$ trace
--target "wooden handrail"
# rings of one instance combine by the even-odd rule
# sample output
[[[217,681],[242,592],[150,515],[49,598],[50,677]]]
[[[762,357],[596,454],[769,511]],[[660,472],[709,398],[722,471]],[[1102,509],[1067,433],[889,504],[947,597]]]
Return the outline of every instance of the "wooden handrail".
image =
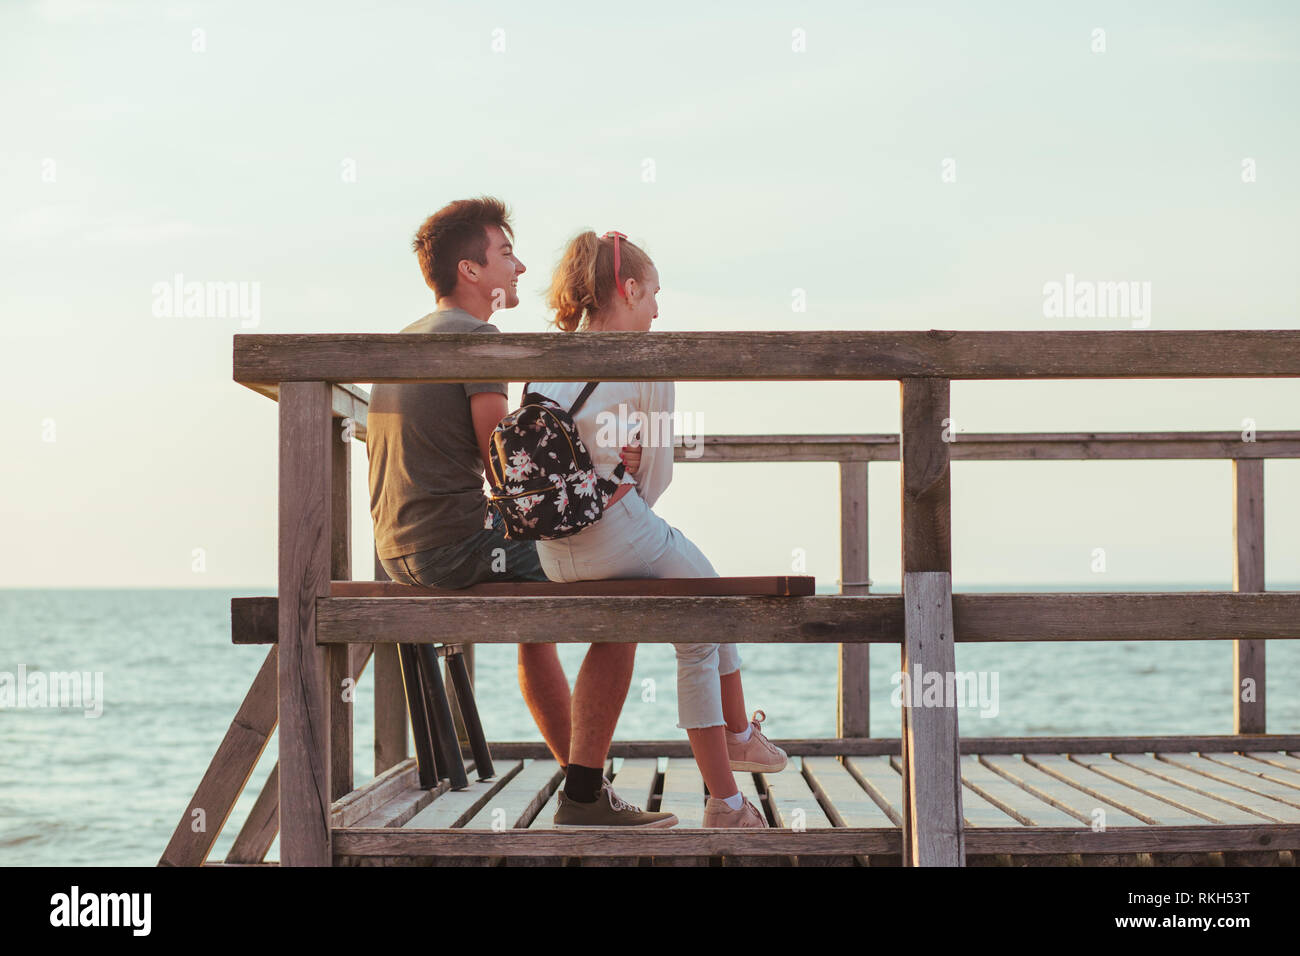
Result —
[[[1246,441],[1241,432],[1211,431],[1159,432],[1033,433],[960,433],[949,445],[951,460],[1124,460],[1300,458],[1300,431],[1256,432]],[[676,462],[806,462],[819,461],[862,462],[899,460],[899,438],[897,434],[870,434],[700,435],[696,450],[694,437],[674,436],[674,457]]]
[[[741,381],[952,379],[1209,378],[1300,377],[1300,330],[930,331],[602,332],[577,335],[550,333],[456,334],[239,334],[234,336],[234,380],[250,387],[263,388],[282,382],[477,382],[530,380]]]

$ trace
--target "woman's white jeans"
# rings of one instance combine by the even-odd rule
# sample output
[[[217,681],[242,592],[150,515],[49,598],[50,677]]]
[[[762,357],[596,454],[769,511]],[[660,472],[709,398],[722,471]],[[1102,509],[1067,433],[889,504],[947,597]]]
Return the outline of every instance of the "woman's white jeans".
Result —
[[[599,521],[569,537],[537,542],[537,552],[541,567],[550,580],[561,582],[622,578],[679,578],[719,576],[709,561],[693,542],[650,509],[634,488],[604,512]],[[678,728],[687,729],[724,725],[719,676],[739,670],[741,657],[735,644],[696,643],[675,645],[678,670]]]

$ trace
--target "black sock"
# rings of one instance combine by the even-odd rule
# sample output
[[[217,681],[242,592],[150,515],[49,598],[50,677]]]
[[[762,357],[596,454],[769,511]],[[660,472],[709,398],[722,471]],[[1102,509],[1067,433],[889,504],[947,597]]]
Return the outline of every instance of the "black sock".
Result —
[[[603,782],[603,773],[602,768],[592,768],[570,763],[566,770],[566,776],[564,791],[566,798],[583,803],[595,803]]]

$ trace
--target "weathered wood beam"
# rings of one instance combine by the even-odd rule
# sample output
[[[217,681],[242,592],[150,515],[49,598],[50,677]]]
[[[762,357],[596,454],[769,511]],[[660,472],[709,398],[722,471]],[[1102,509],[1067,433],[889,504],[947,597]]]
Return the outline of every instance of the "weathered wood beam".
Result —
[[[904,678],[901,713],[903,824],[902,858],[905,866],[965,866],[958,718],[955,701],[923,699],[920,686],[911,686],[929,674],[940,674],[941,685],[956,670],[951,573],[951,499],[949,446],[955,430],[950,413],[950,382],[943,378],[904,378],[900,384],[901,423],[900,465],[904,626],[900,665]]]
[[[353,790],[353,719],[352,702],[355,696],[356,677],[348,655],[335,646],[326,653],[329,713],[331,797],[337,799]],[[330,446],[331,473],[330,558],[330,580],[347,581],[351,579],[351,471],[350,440],[345,430],[336,425],[332,428]],[[365,645],[358,645],[358,650],[369,652]]]
[[[892,380],[907,378],[1004,379],[1300,377],[1300,330],[930,331],[598,332],[577,336],[511,332],[485,339],[475,334],[238,334],[234,336],[234,380],[250,386],[292,381],[369,382],[434,382],[634,380],[667,381]]]
[[[437,628],[452,627],[457,642],[478,643],[672,641],[672,635],[699,628],[729,635],[721,640],[742,643],[901,643],[903,636],[903,599],[898,593],[855,596],[827,595],[796,598],[731,597],[489,598],[322,598],[319,640],[326,643],[424,643]],[[972,642],[1290,639],[1300,637],[1300,591],[1252,593],[1195,591],[1082,593],[954,594],[952,601],[956,641]],[[232,638],[236,644],[275,643],[276,630],[269,621],[278,607],[277,597],[232,598]],[[646,628],[634,634],[616,632],[622,615],[636,615]],[[534,631],[538,614],[546,614],[555,627],[543,634]]]
[[[353,437],[364,442],[367,434],[369,394],[366,390],[354,384],[346,383],[334,383],[331,388],[331,414],[333,418],[342,420],[351,419],[354,424]],[[279,400],[279,383],[254,383],[247,386],[253,390],[275,401]]]
[[[841,594],[865,596],[869,591],[868,530],[868,466],[866,462],[842,462],[839,467],[840,477]],[[869,645],[861,643],[843,643],[839,646],[837,702],[837,737],[867,737],[869,733]]]
[[[1269,735],[1030,737],[968,737],[960,740],[962,754],[1025,754],[1158,753],[1170,753],[1259,751],[1278,752],[1298,749],[1300,735]],[[773,743],[794,756],[888,756],[901,754],[900,738],[849,738],[773,739]],[[692,754],[688,740],[615,741],[610,746],[610,756],[640,758],[657,756],[689,758]],[[528,758],[551,759],[551,753],[541,741],[508,741],[491,743],[493,755],[502,759]]]
[[[407,758],[407,737],[408,717],[398,648],[396,644],[376,643],[374,647],[375,662],[373,671],[374,717],[374,775],[378,777]],[[389,578],[376,552],[372,552],[375,582],[387,582]]]
[[[901,834],[894,828],[770,829],[766,830],[707,829],[642,829],[634,832],[531,829],[498,831],[493,830],[385,828],[347,829],[334,830],[334,845],[339,862],[374,857],[453,857],[492,856],[505,857],[724,856],[898,854]],[[1023,854],[1173,852],[1211,852],[1241,850],[1300,849],[1300,825],[1146,826],[1108,829],[1099,833],[1082,824],[1078,827],[979,827],[967,832],[968,851],[973,854]]]
[[[277,722],[276,690],[278,649],[272,646],[211,761],[159,861],[159,866],[198,866],[205,861],[248,780],[251,776]]]
[[[1265,586],[1264,460],[1260,459],[1233,460],[1233,526],[1235,553],[1233,569],[1233,587],[1236,592],[1264,592]],[[1233,651],[1234,669],[1234,732],[1239,733],[1264,733],[1266,724],[1265,665],[1265,641],[1255,639],[1234,641]]]
[[[1257,432],[1246,442],[1241,432],[1178,432],[1012,433],[957,433],[949,448],[950,460],[1134,460],[1300,458],[1300,431]],[[898,436],[894,434],[832,435],[709,435],[687,438],[675,435],[674,461],[679,462],[803,462],[820,461],[861,462],[898,460]]]
[[[329,816],[331,797],[330,688],[326,649],[317,643],[317,598],[329,597],[331,557],[332,428],[330,413],[331,392],[328,383],[316,382],[284,382],[280,395],[278,638],[279,642],[279,713],[281,864],[288,866],[329,866],[333,862]]]

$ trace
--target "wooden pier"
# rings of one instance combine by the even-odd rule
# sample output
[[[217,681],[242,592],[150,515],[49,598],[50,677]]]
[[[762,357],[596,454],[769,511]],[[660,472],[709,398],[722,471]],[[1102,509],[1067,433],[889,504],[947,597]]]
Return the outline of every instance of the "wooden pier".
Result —
[[[235,380],[280,402],[279,598],[235,600],[231,610],[234,642],[272,644],[264,664],[160,860],[161,865],[214,865],[207,857],[279,720],[279,761],[223,863],[261,864],[278,830],[283,865],[516,864],[975,865],[1030,862],[1145,865],[1190,862],[1291,865],[1300,846],[1300,736],[1265,732],[1265,641],[1300,638],[1300,593],[1264,591],[1263,461],[1300,456],[1300,432],[963,435],[947,441],[952,379],[1300,377],[1300,331],[950,332],[604,333],[589,335],[424,335],[236,335]],[[841,476],[842,584],[838,595],[664,594],[645,581],[636,593],[566,593],[561,585],[485,585],[457,593],[350,580],[349,436],[364,439],[367,397],[355,382],[526,380],[899,380],[902,389],[899,435],[708,436],[697,461],[836,461]],[[624,799],[677,813],[681,826],[648,832],[572,831],[549,827],[559,770],[541,743],[493,742],[494,776],[453,791],[448,780],[424,789],[406,749],[406,713],[397,647],[415,642],[465,645],[539,640],[530,623],[544,606],[557,641],[629,640],[617,624],[628,614],[666,643],[693,627],[724,641],[839,644],[838,734],[834,739],[781,741],[795,765],[778,775],[738,775],[774,827],[766,831],[701,830],[704,792],[685,741],[615,741],[609,771]],[[1235,589],[1223,592],[954,594],[951,585],[950,461],[955,460],[1228,459],[1234,474]],[[866,695],[870,644],[892,644],[901,654],[896,670],[954,673],[954,641],[1233,640],[1233,734],[1208,737],[960,738],[956,707],[903,704],[901,739],[870,738]],[[866,512],[869,463],[901,462],[903,594],[870,594]],[[376,776],[359,789],[353,786],[351,705],[336,689],[349,679],[374,681]]]

